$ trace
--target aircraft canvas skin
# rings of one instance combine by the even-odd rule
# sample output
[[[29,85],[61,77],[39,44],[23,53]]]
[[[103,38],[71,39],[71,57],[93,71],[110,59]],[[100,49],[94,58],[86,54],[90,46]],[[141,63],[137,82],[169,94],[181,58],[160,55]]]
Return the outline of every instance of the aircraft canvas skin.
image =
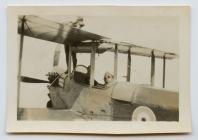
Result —
[[[69,43],[70,45],[68,60],[68,67],[67,71],[63,69],[57,68],[59,58],[59,54],[60,49],[56,49],[54,57],[54,71],[48,74],[49,81],[46,81],[34,78],[23,76],[19,74],[22,79],[18,82],[39,83],[49,83],[48,90],[49,88],[49,97],[50,99],[46,106],[48,107],[44,116],[41,117],[35,116],[34,119],[39,120],[43,120],[47,118],[49,120],[104,120],[147,121],[179,121],[179,97],[178,92],[167,90],[163,88],[156,88],[150,85],[139,85],[130,83],[130,70],[128,68],[127,76],[128,82],[120,82],[111,76],[109,81],[104,76],[105,84],[100,84],[95,81],[94,78],[95,53],[103,53],[107,51],[115,53],[114,66],[114,71],[116,71],[117,55],[118,53],[122,53],[128,55],[128,67],[130,68],[130,58],[132,54],[147,57],[151,57],[152,65],[151,74],[151,82],[154,74],[153,67],[155,62],[155,58],[160,58],[164,60],[176,58],[176,54],[139,46],[129,43],[112,41],[111,39],[92,33],[87,32],[73,26],[55,22],[34,16],[28,16],[20,16],[18,24],[18,33],[22,36],[20,37],[27,36],[63,44]],[[89,71],[88,67],[81,65],[77,65],[75,69],[71,72],[71,52],[80,53],[91,53],[91,60],[90,72],[89,74],[77,68],[82,67],[88,72]],[[22,109],[18,109],[18,114],[20,114],[18,118],[23,120],[32,118],[35,110]],[[23,42],[21,38],[20,43],[22,48]],[[22,53],[22,49],[21,50],[19,57]],[[21,63],[19,63],[19,67],[21,67]],[[39,113],[44,113],[43,110]],[[117,72],[113,75],[116,76]],[[107,73],[105,76],[109,76]]]
[[[69,86],[64,88],[56,86],[51,86],[49,89],[50,94],[50,98],[52,102],[52,108],[57,109],[66,109],[71,110],[78,113],[81,117],[81,119],[88,120],[125,120],[125,121],[129,120],[150,121],[178,121],[178,93],[173,91],[169,91],[162,89],[153,88],[148,86],[138,85],[133,84],[126,82],[117,82],[113,83],[110,87],[102,87],[98,86],[91,87],[82,83],[77,82],[73,79],[66,85]]]

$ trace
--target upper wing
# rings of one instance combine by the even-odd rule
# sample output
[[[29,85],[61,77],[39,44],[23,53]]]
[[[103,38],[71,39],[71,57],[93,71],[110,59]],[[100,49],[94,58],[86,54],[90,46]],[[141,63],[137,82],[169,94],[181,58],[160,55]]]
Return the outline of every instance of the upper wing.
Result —
[[[71,23],[65,24],[58,23],[50,20],[45,19],[35,16],[27,15],[29,16],[19,16],[18,25],[18,33],[21,34],[22,19],[25,18],[24,33],[24,35],[29,36],[35,38],[42,39],[48,41],[50,41],[63,44],[66,42],[64,41],[76,42],[80,42],[88,40],[98,40],[106,38],[107,37],[105,37],[95,34],[72,27]]]
[[[151,57],[152,53],[152,51],[153,51],[156,58],[161,58],[166,57],[168,59],[172,59],[178,56],[174,53],[163,51],[155,49],[148,48],[140,46],[135,45],[130,43],[123,42],[119,42],[108,40],[104,40],[104,44],[101,45],[101,48],[112,48],[107,50],[110,51],[115,51],[115,47],[114,47],[116,43],[118,46],[118,52],[121,53],[128,54],[129,50],[131,52],[129,53],[135,55]]]
[[[123,42],[119,42],[103,41],[102,43],[94,42],[84,42],[80,43],[76,46],[72,48],[73,51],[77,53],[91,53],[91,49],[90,48],[94,46],[98,46],[96,50],[97,53],[103,53],[107,51],[114,52],[115,50],[115,44],[119,45],[118,46],[118,53],[128,54],[129,50],[130,52],[130,54],[142,56],[151,57],[153,51],[156,58],[161,58],[165,57],[167,59],[172,59],[176,57],[177,57],[177,55],[173,53],[158,50],[144,47],[135,45],[133,44]]]
[[[36,38],[63,44],[67,41],[75,43],[77,43],[77,45],[73,47],[73,51],[81,53],[90,53],[91,51],[90,47],[92,47],[96,45],[99,46],[96,50],[97,53],[102,53],[106,51],[115,51],[115,44],[119,45],[118,46],[118,52],[126,54],[130,51],[131,54],[150,57],[153,50],[155,57],[159,58],[163,58],[164,56],[168,59],[172,59],[176,57],[177,55],[173,53],[158,50],[144,47],[135,45],[130,43],[122,42],[116,42],[108,39],[108,38],[96,34],[81,30],[77,28],[72,27],[72,25],[68,23],[69,24],[63,24],[52,21],[35,16],[27,15],[29,16],[19,16],[18,25],[18,33],[21,34],[21,31],[22,19],[25,18],[24,33],[24,35]],[[90,42],[90,41],[95,40],[99,42]]]

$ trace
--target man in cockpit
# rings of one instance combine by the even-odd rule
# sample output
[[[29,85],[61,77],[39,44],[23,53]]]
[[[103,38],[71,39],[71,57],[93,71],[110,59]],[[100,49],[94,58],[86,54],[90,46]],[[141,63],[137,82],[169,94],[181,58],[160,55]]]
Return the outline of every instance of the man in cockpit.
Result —
[[[106,72],[104,76],[104,82],[105,82],[104,86],[108,87],[112,86],[112,85],[114,82],[114,77],[111,73],[107,72]]]

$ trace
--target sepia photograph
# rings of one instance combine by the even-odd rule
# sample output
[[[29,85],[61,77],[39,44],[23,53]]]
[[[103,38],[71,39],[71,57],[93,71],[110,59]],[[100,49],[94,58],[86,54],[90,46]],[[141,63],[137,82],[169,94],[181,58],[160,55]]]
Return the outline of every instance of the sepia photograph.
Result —
[[[187,84],[184,92],[181,80],[188,84],[188,80],[189,74],[187,64],[185,60],[188,50],[188,21],[189,7],[98,7],[59,7],[29,7],[9,7],[8,12],[8,30],[8,42],[12,42],[8,46],[14,45],[15,50],[9,46],[12,53],[8,50],[9,59],[14,54],[17,56],[9,60],[14,60],[15,64],[10,70],[14,70],[16,82],[12,81],[15,86],[15,96],[10,95],[8,105],[11,112],[13,118],[8,114],[8,123],[7,128],[9,132],[27,132],[94,133],[124,134],[143,133],[163,133],[190,132],[190,116],[188,103],[189,93],[188,85]],[[40,123],[48,125],[57,124],[56,128],[48,130],[44,127],[36,130],[35,125]],[[75,126],[71,130],[61,127],[60,131],[56,130],[62,122]],[[87,130],[75,129],[76,124],[82,125],[83,124],[91,125]],[[34,127],[26,129],[28,122],[34,124]],[[92,130],[93,124],[101,125],[96,130]],[[10,32],[15,32],[12,36],[13,40],[9,38]],[[119,131],[117,126],[120,126],[123,130]],[[45,12],[49,9],[54,12]],[[66,11],[61,14],[61,9]],[[14,127],[14,122],[19,125]],[[136,124],[139,128],[135,131]],[[168,129],[169,124],[172,129]],[[105,128],[107,124],[111,125]],[[115,125],[115,129],[111,130]],[[119,15],[117,10],[120,10]]]

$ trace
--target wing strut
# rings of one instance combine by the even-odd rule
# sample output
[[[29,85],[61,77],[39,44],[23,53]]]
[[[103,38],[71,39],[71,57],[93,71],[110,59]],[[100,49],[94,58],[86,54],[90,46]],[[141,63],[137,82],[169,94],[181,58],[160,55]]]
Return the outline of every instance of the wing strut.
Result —
[[[162,85],[164,89],[165,87],[165,80],[166,66],[166,57],[164,53],[163,60],[163,83],[162,81],[163,85]]]
[[[128,55],[127,68],[127,82],[130,82],[131,72],[131,49],[130,47],[128,51]]]
[[[70,48],[68,48],[69,50],[68,63],[68,80],[70,80],[71,74],[71,63],[72,51],[72,47],[70,43],[68,47]]]
[[[18,75],[17,79],[18,77],[17,90],[17,95],[18,93],[17,98],[17,107],[19,107],[19,103],[20,93],[20,88],[21,74],[22,60],[22,56],[24,41],[24,29],[25,19],[25,15],[22,19],[21,29],[20,44],[19,56],[18,65]]]
[[[151,86],[154,86],[154,82],[155,78],[154,80],[155,76],[155,59],[154,50],[152,50],[151,55],[151,77],[150,82]]]
[[[67,86],[70,81],[71,75],[71,60],[72,50],[71,46],[72,48],[71,44],[65,44],[65,49],[66,59],[66,63],[68,60],[67,67],[68,77],[65,82],[64,87],[65,88],[69,88],[69,86]],[[68,54],[68,58],[67,56]]]
[[[96,46],[92,47],[91,48],[91,58],[90,63],[91,69],[90,73],[91,71],[90,76],[90,87],[94,86],[94,78],[95,64],[95,56],[96,50]]]
[[[114,80],[117,80],[117,76],[118,66],[118,46],[119,45],[115,44],[114,58]]]

